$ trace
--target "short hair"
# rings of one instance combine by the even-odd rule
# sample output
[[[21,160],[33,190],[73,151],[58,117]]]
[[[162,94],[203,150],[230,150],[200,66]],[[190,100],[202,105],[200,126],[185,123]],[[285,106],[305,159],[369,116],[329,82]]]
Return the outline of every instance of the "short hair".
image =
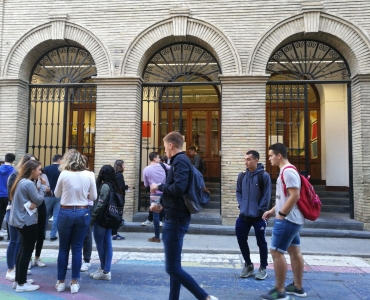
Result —
[[[195,146],[191,146],[187,149],[190,150],[192,150],[196,152],[197,151]]]
[[[162,139],[167,143],[172,143],[175,148],[181,150],[184,142],[182,135],[178,132],[174,131],[169,133]]]
[[[252,155],[254,159],[255,159],[259,160],[260,156],[258,152],[254,150],[250,150],[245,154],[250,155]]]
[[[60,165],[59,168],[60,171],[68,170],[73,171],[82,171],[86,170],[86,167],[85,162],[81,154],[75,149],[71,149],[65,153],[63,157]]]
[[[269,147],[269,150],[272,150],[275,155],[281,154],[281,156],[285,159],[287,159],[287,149],[285,145],[281,143],[275,143]]]
[[[61,159],[62,159],[62,155],[58,154],[55,154],[52,159],[53,164],[54,163]]]
[[[151,152],[149,155],[149,160],[152,161],[158,156],[159,156],[158,152]]]
[[[11,153],[7,153],[5,156],[5,162],[9,163],[13,163],[15,160],[15,154]]]
[[[167,163],[168,161],[168,157],[165,155],[161,156],[160,155],[160,159],[162,163]]]

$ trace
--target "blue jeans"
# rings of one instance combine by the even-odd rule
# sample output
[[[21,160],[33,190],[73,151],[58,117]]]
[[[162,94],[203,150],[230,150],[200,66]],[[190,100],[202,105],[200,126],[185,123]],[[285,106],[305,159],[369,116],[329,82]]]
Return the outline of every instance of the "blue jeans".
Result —
[[[60,208],[60,198],[54,197],[45,197],[44,201],[46,206],[46,223],[45,232],[46,234],[46,229],[49,221],[50,215],[52,215],[53,219],[52,225],[50,233],[50,238],[54,238],[56,237],[58,222],[58,216]]]
[[[268,264],[267,259],[268,261],[268,248],[265,236],[266,230],[267,225],[265,220],[259,219],[249,221],[243,220],[240,216],[236,221],[235,230],[237,238],[238,244],[245,262],[247,265],[251,265],[250,251],[248,243],[248,235],[252,226],[254,227],[255,237],[256,235],[257,244],[259,248],[260,260],[260,267],[266,268]]]
[[[169,300],[179,300],[181,284],[192,293],[197,298],[195,299],[205,300],[208,295],[189,274],[182,269],[181,262],[181,255],[184,236],[188,229],[190,221],[190,218],[181,218],[177,219],[165,219],[162,235],[162,240],[164,244],[165,260],[165,268],[170,277],[170,289]]]
[[[20,234],[17,228],[10,225],[9,222],[10,210],[6,210],[6,221],[8,222],[10,239],[7,249],[7,263],[8,269],[12,269],[15,267],[16,263],[16,259],[20,249]]]
[[[154,224],[155,237],[159,239],[160,237],[160,228],[159,224],[160,220],[159,221],[160,217],[160,214],[155,212],[153,212],[153,226]]]
[[[274,219],[274,225],[272,231],[271,244],[270,249],[278,251],[284,254],[290,246],[300,246],[300,230],[302,229],[303,225],[296,224],[289,221],[285,219],[284,220]]]
[[[113,253],[112,244],[112,230],[101,227],[95,222],[93,231],[94,235],[94,237],[100,261],[101,269],[105,272],[110,272]]]
[[[65,280],[67,269],[70,248],[72,252],[72,279],[80,279],[80,270],[82,262],[82,253],[83,241],[90,222],[89,208],[82,209],[76,208],[68,208],[70,209],[61,208],[59,212],[58,220],[59,242],[59,250],[57,267],[58,269],[58,280]]]

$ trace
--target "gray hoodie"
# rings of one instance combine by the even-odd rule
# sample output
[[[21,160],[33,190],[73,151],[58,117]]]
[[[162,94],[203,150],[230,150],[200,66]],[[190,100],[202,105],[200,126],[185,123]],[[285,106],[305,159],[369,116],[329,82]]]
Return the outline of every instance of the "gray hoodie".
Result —
[[[236,190],[236,195],[241,215],[246,217],[253,218],[260,218],[264,212],[268,210],[269,205],[271,196],[271,181],[270,177],[268,173],[264,171],[264,167],[262,163],[258,163],[257,168],[254,172],[251,172],[247,169],[243,179],[240,180],[244,172],[239,173]],[[257,174],[260,172],[264,172],[263,177],[264,185],[263,195],[259,187],[258,178]]]
[[[24,206],[29,200],[39,206],[44,200],[44,192],[46,188],[46,185],[41,185],[39,190],[37,190],[35,183],[28,179],[21,179],[18,183],[15,190],[14,198],[12,201],[12,206],[9,219],[10,225],[15,227],[22,228],[26,225],[27,226],[37,224],[38,220],[38,211],[32,215],[29,214]]]

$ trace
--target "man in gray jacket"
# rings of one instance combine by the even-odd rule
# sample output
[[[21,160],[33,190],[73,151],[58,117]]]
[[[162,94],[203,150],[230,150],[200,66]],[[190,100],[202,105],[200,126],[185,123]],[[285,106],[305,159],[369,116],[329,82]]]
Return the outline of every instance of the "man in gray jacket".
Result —
[[[254,229],[260,256],[260,267],[254,278],[262,280],[267,277],[266,269],[267,265],[268,251],[267,243],[265,237],[267,222],[261,218],[264,212],[268,210],[271,196],[271,180],[269,174],[264,171],[264,167],[262,163],[258,163],[259,159],[259,152],[251,150],[246,153],[245,157],[246,171],[240,173],[237,180],[236,195],[240,211],[240,215],[236,221],[235,229],[238,242],[245,264],[240,277],[246,278],[252,275],[254,271],[254,267],[250,257],[250,250],[248,244],[248,235],[252,225]]]

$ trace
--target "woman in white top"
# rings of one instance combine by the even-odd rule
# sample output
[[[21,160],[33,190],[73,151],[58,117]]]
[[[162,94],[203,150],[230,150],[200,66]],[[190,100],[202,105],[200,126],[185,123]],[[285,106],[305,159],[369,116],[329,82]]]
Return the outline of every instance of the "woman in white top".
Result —
[[[76,150],[72,149],[65,153],[60,164],[59,169],[61,173],[57,182],[54,193],[56,197],[61,197],[60,208],[58,219],[59,245],[58,266],[58,280],[56,286],[57,291],[61,292],[65,290],[65,280],[68,262],[70,248],[72,252],[72,280],[70,285],[71,293],[77,293],[79,289],[78,279],[80,278],[80,272],[82,260],[82,253],[83,241],[90,222],[90,217],[88,205],[89,199],[96,200],[97,196],[97,192],[95,182],[93,178],[86,169],[85,163],[80,153]]]

